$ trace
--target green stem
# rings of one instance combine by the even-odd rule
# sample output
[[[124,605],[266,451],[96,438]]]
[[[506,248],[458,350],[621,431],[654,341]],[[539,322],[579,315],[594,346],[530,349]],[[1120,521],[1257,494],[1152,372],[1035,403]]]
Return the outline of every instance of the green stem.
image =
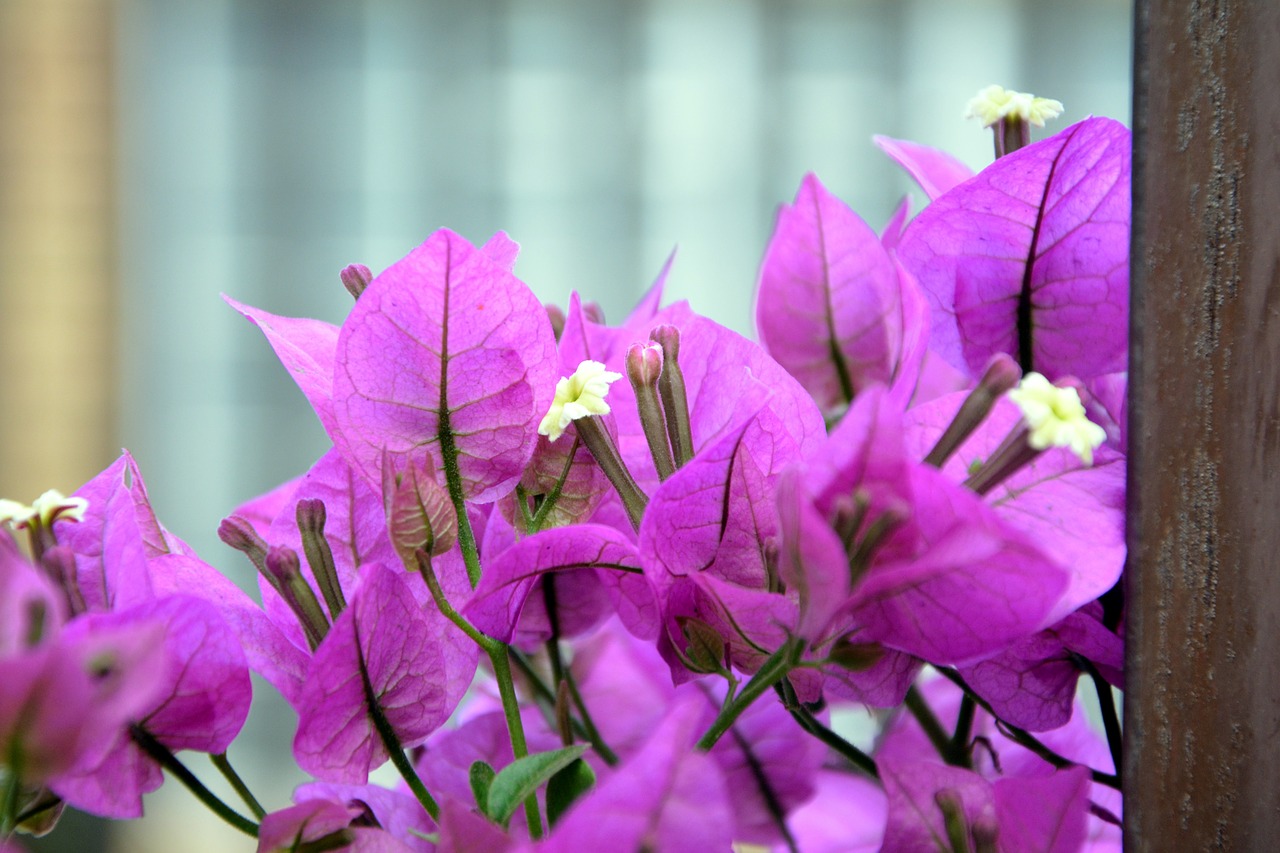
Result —
[[[542,503],[538,507],[532,518],[528,520],[527,530],[530,534],[540,531],[545,523],[548,516],[560,497],[578,451],[582,444],[581,438],[576,436],[562,470],[551,491],[544,495]]]
[[[543,712],[549,723],[554,721],[554,710],[557,699],[556,695],[532,666],[524,655],[515,649],[510,649],[510,659],[528,682],[529,688],[533,691],[535,702]],[[616,754],[604,743],[589,716],[584,716],[585,722],[575,717],[571,721],[575,735],[589,742],[607,764],[614,767],[619,760]],[[572,676],[572,670],[567,668],[569,675],[567,681],[572,699],[578,690]],[[585,705],[580,704],[580,695],[574,702],[582,714],[587,715]]]
[[[366,704],[370,717],[385,749],[397,770],[423,807],[434,821],[439,822],[439,806],[426,788],[410,762],[397,736],[382,710],[380,704],[369,677],[360,642],[358,624],[356,630],[356,642],[359,666]]]
[[[1120,778],[1122,765],[1122,732],[1111,686],[1100,673],[1092,662],[1077,655],[1078,661],[1089,675],[1094,685],[1098,699],[1103,723],[1116,775]]]
[[[445,596],[433,569],[429,555],[422,549],[418,549],[415,553],[421,573],[440,612],[477,644],[489,657],[499,690],[514,757],[518,759],[527,756],[528,750],[510,666],[507,644],[483,634],[452,607]],[[525,802],[525,810],[531,836],[535,841],[542,836],[542,825],[535,795],[531,795]]]
[[[449,422],[447,410],[442,408],[440,415],[439,436],[448,492],[457,517],[457,540],[465,563],[470,584],[474,588],[479,582],[481,571],[477,545],[467,512],[457,460],[457,452]],[[442,382],[441,398],[444,399],[444,386]]]
[[[791,638],[769,657],[735,697],[724,705],[711,726],[696,745],[699,750],[708,751],[733,724],[740,715],[761,695],[786,676],[794,668],[802,653],[804,645],[802,640]]]
[[[1078,764],[1053,751],[1033,735],[1025,730],[1001,720],[986,700],[974,693],[962,676],[954,670],[944,667],[937,667],[937,671],[957,685],[980,707],[995,719],[997,728],[1007,737],[1035,754],[1056,768],[1060,769]],[[1108,774],[1089,767],[1094,782],[1119,790],[1121,786],[1118,774]]]
[[[957,719],[956,726],[948,747],[947,763],[954,766],[971,767],[971,760],[968,749],[968,744],[974,719],[976,705],[970,695],[966,694],[962,699]]]
[[[251,837],[258,837],[258,824],[233,810],[207,788],[172,752],[141,725],[134,722],[129,729],[130,737],[145,753],[176,777],[181,783],[207,807],[228,824]]]
[[[573,701],[579,712],[586,739],[605,762],[608,766],[616,766],[620,760],[617,754],[605,743],[590,714],[581,695],[571,669],[566,667],[566,683]]]
[[[6,771],[2,802],[0,802],[0,842],[7,840],[12,834],[18,824],[18,803],[20,787],[18,762],[12,760]]]
[[[225,753],[211,754],[209,758],[259,821],[265,816],[266,812],[230,763]]]
[[[914,685],[908,689],[905,699],[905,705],[915,718],[938,753],[947,763],[951,763],[949,754],[950,750],[950,739],[932,710],[919,691]]]
[[[499,690],[504,713],[511,741],[514,759],[519,759],[529,755],[519,708],[518,699],[515,693],[506,644],[488,638],[484,648],[490,659]],[[543,833],[541,818],[535,793],[531,795],[523,802],[531,839],[536,840],[540,839]]]
[[[855,768],[872,778],[879,779],[878,768],[874,760],[860,749],[826,726],[799,702],[791,685],[784,681],[774,686],[780,695],[784,706],[796,721],[806,732],[834,750],[849,761]]]

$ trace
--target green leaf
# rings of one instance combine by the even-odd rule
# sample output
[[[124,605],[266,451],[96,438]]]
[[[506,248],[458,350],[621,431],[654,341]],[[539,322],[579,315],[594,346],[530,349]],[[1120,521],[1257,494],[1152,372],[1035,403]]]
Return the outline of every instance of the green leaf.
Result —
[[[520,803],[535,792],[541,784],[580,757],[589,748],[585,745],[575,745],[558,750],[526,756],[513,762],[502,770],[492,781],[488,791],[488,815],[505,825]]]
[[[580,758],[574,761],[551,777],[547,785],[546,804],[548,822],[554,826],[565,811],[579,798],[594,786],[596,779],[595,773],[585,761]]]
[[[493,767],[483,761],[474,761],[470,767],[469,772],[470,785],[477,804],[482,813],[489,814],[488,806],[490,789],[496,773]]]

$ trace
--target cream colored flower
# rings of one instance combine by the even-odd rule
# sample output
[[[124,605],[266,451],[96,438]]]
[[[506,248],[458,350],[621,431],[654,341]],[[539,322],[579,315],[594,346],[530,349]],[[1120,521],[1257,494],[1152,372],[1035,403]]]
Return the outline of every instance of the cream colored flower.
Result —
[[[42,527],[49,527],[55,519],[62,518],[78,522],[82,520],[88,505],[87,499],[79,497],[67,497],[57,490],[48,490],[35,500],[32,505],[25,505],[9,499],[0,499],[0,523],[11,522],[17,527],[27,526],[35,518]]]
[[[1008,392],[1009,398],[1019,406],[1030,431],[1028,440],[1032,448],[1040,450],[1050,447],[1067,447],[1087,465],[1092,465],[1093,452],[1107,437],[1102,427],[1089,421],[1077,391],[1070,387],[1056,387],[1041,374],[1032,372],[1026,375],[1018,386]]]
[[[1005,89],[997,84],[982,89],[969,103],[965,117],[978,117],[987,128],[1004,119],[1026,121],[1038,127],[1043,127],[1046,120],[1056,118],[1063,112],[1063,105],[1059,101]]]
[[[592,415],[603,415],[610,412],[610,407],[604,400],[610,384],[623,377],[620,373],[607,371],[602,363],[590,360],[581,363],[572,376],[560,378],[556,386],[555,395],[550,409],[539,425],[538,432],[553,441],[560,437],[571,421]]]

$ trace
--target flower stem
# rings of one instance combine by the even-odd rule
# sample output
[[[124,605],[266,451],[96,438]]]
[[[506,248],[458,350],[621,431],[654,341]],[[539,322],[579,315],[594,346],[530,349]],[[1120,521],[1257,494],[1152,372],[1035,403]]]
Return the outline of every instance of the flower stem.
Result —
[[[958,714],[955,730],[950,740],[948,750],[947,763],[957,766],[968,767],[972,764],[968,749],[968,744],[974,719],[976,705],[970,695],[966,694],[962,699]]]
[[[360,642],[358,624],[356,630],[357,657],[366,703],[370,718],[388,755],[399,773],[433,821],[439,822],[439,806],[426,788],[410,762],[393,728],[383,712],[369,677],[363,651]]]
[[[506,644],[487,638],[488,642],[484,647],[489,657],[499,689],[503,710],[511,741],[514,759],[519,759],[528,756],[528,749],[519,709],[518,699],[515,693]],[[538,840],[542,835],[542,824],[535,793],[531,795],[523,802],[531,839]]]
[[[16,762],[10,762],[5,774],[3,797],[0,801],[0,842],[6,841],[10,837],[17,825],[18,800],[20,787],[19,774],[19,769]]]
[[[129,728],[130,737],[145,753],[173,775],[207,807],[228,824],[251,837],[258,837],[258,824],[232,809],[212,792],[162,743],[158,740],[140,724],[134,723]]]
[[[708,751],[758,697],[788,675],[798,662],[805,643],[796,637],[788,640],[776,651],[765,662],[732,700],[724,705],[709,729],[696,744],[699,750]]]
[[[445,596],[433,569],[429,555],[424,549],[418,549],[415,553],[421,573],[441,614],[451,621],[480,647],[489,657],[498,686],[514,758],[518,759],[529,755],[510,666],[508,645],[482,633],[452,607]],[[525,800],[525,810],[531,836],[535,841],[542,836],[542,825],[535,794]],[[433,820],[437,818],[437,813],[432,813]]]
[[[1093,682],[1098,698],[1101,714],[1115,773],[1120,778],[1122,769],[1122,732],[1111,686],[1090,660],[1076,655],[1078,662],[1085,670]]]
[[[265,816],[266,812],[239,775],[231,765],[225,753],[209,755],[212,762],[240,797],[256,818],[260,820]]]
[[[874,779],[879,779],[878,768],[874,760],[860,749],[823,724],[797,699],[794,690],[788,682],[782,681],[775,685],[784,706],[796,721],[806,732],[834,750],[849,761],[855,768]]]
[[[917,687],[913,685],[908,689],[905,699],[905,705],[915,718],[941,758],[949,764],[954,764],[950,755],[951,740],[926,701],[920,693]]]
[[[936,667],[937,671],[957,685],[980,707],[994,718],[998,729],[1007,737],[1035,754],[1056,768],[1064,768],[1078,764],[1053,751],[1033,735],[1025,730],[1001,720],[988,703],[974,692],[959,673],[947,667]],[[1108,774],[1089,767],[1092,781],[1119,790],[1120,782],[1118,774]]]

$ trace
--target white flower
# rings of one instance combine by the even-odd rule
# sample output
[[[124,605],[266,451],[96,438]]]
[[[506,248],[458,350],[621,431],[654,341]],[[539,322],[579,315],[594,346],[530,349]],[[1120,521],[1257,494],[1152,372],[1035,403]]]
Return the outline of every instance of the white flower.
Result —
[[[78,522],[82,520],[88,505],[87,499],[79,497],[67,497],[57,490],[48,490],[35,500],[32,505],[25,505],[9,499],[0,499],[0,523],[11,522],[17,527],[26,527],[34,518],[43,527],[49,527],[56,518],[63,518]]]
[[[623,376],[619,373],[607,371],[602,363],[590,360],[581,363],[572,376],[560,378],[556,386],[555,395],[550,409],[539,425],[538,432],[553,441],[560,437],[571,421],[592,415],[603,415],[610,412],[610,407],[604,400],[610,384]]]
[[[1040,450],[1050,447],[1067,447],[1087,465],[1092,465],[1093,451],[1107,438],[1103,428],[1089,421],[1077,391],[1073,388],[1053,386],[1042,374],[1032,372],[1026,375],[1017,387],[1008,392],[1009,398],[1019,406],[1030,431],[1028,441],[1032,448]]]
[[[969,103],[965,117],[978,117],[985,127],[990,127],[1002,119],[1025,121],[1038,127],[1043,127],[1046,119],[1058,118],[1064,108],[1060,101],[1005,89],[997,84],[982,89]]]

